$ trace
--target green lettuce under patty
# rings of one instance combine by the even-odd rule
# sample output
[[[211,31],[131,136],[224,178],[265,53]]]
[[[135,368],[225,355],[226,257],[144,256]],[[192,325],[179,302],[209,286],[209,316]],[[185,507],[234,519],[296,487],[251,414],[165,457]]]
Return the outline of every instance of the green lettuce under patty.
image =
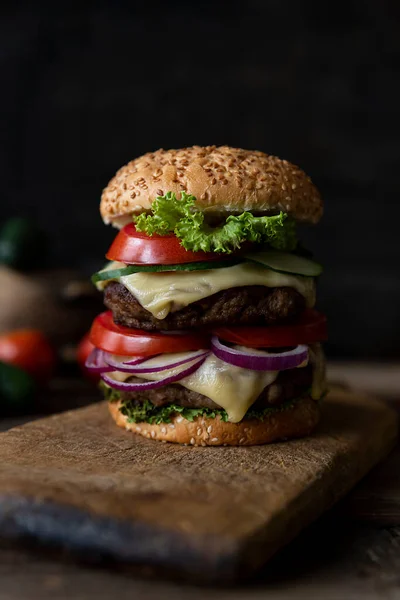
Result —
[[[215,418],[219,416],[222,421],[228,422],[228,413],[223,409],[197,408],[189,408],[180,406],[172,403],[162,407],[158,407],[146,400],[140,404],[136,404],[130,400],[123,400],[119,409],[122,414],[127,417],[128,422],[132,423],[145,422],[152,424],[170,423],[172,417],[178,414],[189,421],[193,421],[196,417]],[[263,421],[273,414],[279,412],[292,408],[296,402],[309,393],[309,390],[297,398],[288,401],[278,406],[265,408],[261,410],[257,410],[250,408],[243,419],[257,419]],[[121,396],[119,392],[102,383],[100,385],[106,399],[112,402],[120,400]]]
[[[166,235],[173,232],[186,250],[211,252],[230,253],[238,249],[243,242],[249,242],[267,244],[273,248],[284,251],[293,251],[297,245],[297,240],[294,220],[289,218],[287,214],[282,212],[278,215],[254,217],[250,212],[244,212],[238,216],[230,215],[222,226],[212,227],[206,223],[204,213],[196,208],[196,197],[182,191],[179,201],[173,192],[169,192],[163,196],[158,196],[153,202],[150,215],[143,213],[133,218],[137,230],[151,236],[152,234]]]

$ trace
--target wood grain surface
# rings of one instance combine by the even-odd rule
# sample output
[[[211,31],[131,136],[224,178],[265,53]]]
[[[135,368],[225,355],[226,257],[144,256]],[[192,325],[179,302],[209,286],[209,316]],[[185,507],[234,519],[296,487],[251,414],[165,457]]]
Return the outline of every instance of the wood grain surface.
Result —
[[[286,443],[248,448],[193,448],[159,443],[137,437],[118,428],[113,424],[103,403],[33,422],[0,435],[0,534],[3,538],[30,540],[91,555],[178,573],[193,579],[228,582],[248,575],[258,568],[283,545],[342,496],[393,447],[397,433],[397,418],[394,412],[379,401],[343,390],[334,390],[325,401],[322,422],[317,432],[311,437]]]

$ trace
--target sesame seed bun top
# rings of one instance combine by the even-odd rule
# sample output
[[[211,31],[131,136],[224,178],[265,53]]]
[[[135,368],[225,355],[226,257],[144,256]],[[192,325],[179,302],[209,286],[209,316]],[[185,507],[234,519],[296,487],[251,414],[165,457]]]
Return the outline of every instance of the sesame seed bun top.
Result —
[[[261,152],[233,148],[226,146],[210,146],[204,147],[194,146],[189,148],[174,150],[158,150],[144,155],[123,166],[111,180],[103,192],[100,207],[100,211],[105,224],[110,223],[119,227],[129,221],[132,214],[137,214],[150,209],[155,197],[171,191],[177,194],[184,191],[195,196],[198,204],[205,212],[219,214],[223,213],[238,214],[244,211],[271,214],[281,211],[286,212],[299,221],[315,223],[320,219],[323,209],[322,201],[318,191],[309,178],[301,169],[288,162]]]

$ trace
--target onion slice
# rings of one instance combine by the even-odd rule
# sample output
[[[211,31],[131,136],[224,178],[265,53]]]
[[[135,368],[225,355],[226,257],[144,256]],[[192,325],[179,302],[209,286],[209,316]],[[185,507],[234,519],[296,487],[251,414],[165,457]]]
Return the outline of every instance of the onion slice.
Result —
[[[85,366],[88,371],[95,373],[100,373],[109,372],[114,369],[108,365],[105,361],[105,353],[102,349],[94,348],[87,358],[85,362]]]
[[[157,357],[146,358],[136,362],[130,361],[126,361],[122,362],[115,359],[112,355],[108,354],[106,355],[105,359],[108,365],[119,371],[135,374],[160,372],[174,368],[204,357],[209,354],[209,350],[200,350],[188,353],[186,357],[178,360],[172,355],[168,355],[169,360],[165,360],[165,355],[161,355]]]
[[[250,350],[246,351],[240,350],[226,346],[221,342],[217,336],[213,336],[211,342],[211,347],[214,354],[219,358],[225,362],[235,366],[251,370],[262,371],[279,371],[291,369],[298,367],[304,362],[308,360],[308,347],[305,345],[299,345],[295,348],[286,352],[278,353],[272,353]]]
[[[136,382],[122,382],[114,380],[113,378],[105,374],[101,374],[101,377],[104,382],[111,387],[119,391],[129,392],[133,392],[154,389],[165,386],[180,380],[188,376],[197,370],[205,360],[207,356],[203,356],[202,358],[178,373],[157,381],[147,381],[138,383]]]
[[[128,357],[120,357],[124,360],[120,360],[116,359],[112,353],[105,352],[104,360],[112,369],[110,370],[117,370],[125,372],[129,372],[137,366],[155,357],[154,356],[138,357],[133,358],[129,360],[124,359]]]
[[[137,365],[142,363],[150,359],[151,358],[153,358],[158,355],[153,355],[155,356],[138,356],[135,358],[131,360],[126,361],[125,359],[123,362],[124,364],[131,365]],[[107,356],[106,359],[107,361]]]

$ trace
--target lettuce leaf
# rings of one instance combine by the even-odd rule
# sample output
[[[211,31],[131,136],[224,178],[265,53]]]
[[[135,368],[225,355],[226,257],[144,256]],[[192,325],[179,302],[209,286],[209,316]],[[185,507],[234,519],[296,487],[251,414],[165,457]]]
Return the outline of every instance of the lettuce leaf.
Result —
[[[255,217],[249,212],[244,212],[239,216],[230,215],[222,226],[212,227],[206,223],[204,214],[195,207],[196,198],[192,195],[181,192],[181,199],[177,199],[175,193],[169,192],[164,196],[157,196],[152,205],[152,214],[142,214],[133,218],[137,230],[151,236],[152,234],[166,235],[173,231],[186,250],[211,252],[230,253],[240,248],[241,244],[246,241],[265,244],[278,250],[291,251],[296,248],[297,240],[294,220],[289,218],[287,214],[282,212],[278,215]]]
[[[130,400],[123,400],[120,407],[121,413],[127,417],[129,423],[146,422],[152,424],[171,423],[171,417],[180,414],[186,419],[192,422],[197,417],[202,416],[208,418],[216,418],[218,415],[222,421],[228,421],[228,413],[223,409],[197,408],[188,408],[172,404],[161,407],[157,407],[147,400],[143,402],[136,404]],[[258,419],[263,421],[272,414],[292,408],[295,402],[301,397],[288,401],[276,407],[269,407],[261,410],[249,409],[244,418],[245,419]],[[105,393],[108,400],[114,402],[121,398],[119,393],[114,390],[109,394]]]
[[[135,404],[131,401],[124,401],[121,405],[120,410],[122,414],[128,417],[128,422],[147,422],[151,424],[171,423],[171,417],[180,414],[184,418],[192,422],[197,417],[202,416],[206,418],[216,418],[218,415],[223,422],[228,422],[228,413],[223,409],[197,408],[188,408],[172,404],[161,407],[157,407],[148,401],[143,402],[139,404]],[[246,414],[244,419],[257,419],[263,421],[272,414],[285,410],[289,410],[299,398],[289,401],[277,407],[270,407],[260,410],[250,409]]]
[[[130,423],[145,422],[152,424],[171,423],[171,417],[180,414],[184,418],[192,422],[197,417],[202,416],[206,418],[216,418],[218,415],[222,421],[228,422],[228,413],[223,409],[197,408],[189,408],[180,406],[172,403],[162,407],[157,407],[147,400],[139,403],[135,403],[131,400],[122,400],[121,405],[119,409],[122,414],[125,415]],[[263,421],[271,415],[281,411],[290,410],[296,402],[310,393],[310,387],[296,398],[287,401],[277,406],[268,407],[260,410],[250,408],[243,419],[257,419]],[[107,400],[111,402],[115,402],[121,400],[121,394],[103,382],[99,382],[99,386]]]
[[[188,408],[172,404],[161,407],[157,407],[147,400],[137,405],[131,401],[122,401],[120,408],[121,413],[128,417],[128,422],[147,422],[151,424],[171,423],[171,417],[180,414],[187,420],[192,421],[198,416],[203,415],[208,418],[215,418],[218,413],[223,421],[228,421],[228,416],[225,410],[214,410],[207,408],[198,409],[192,408]]]

